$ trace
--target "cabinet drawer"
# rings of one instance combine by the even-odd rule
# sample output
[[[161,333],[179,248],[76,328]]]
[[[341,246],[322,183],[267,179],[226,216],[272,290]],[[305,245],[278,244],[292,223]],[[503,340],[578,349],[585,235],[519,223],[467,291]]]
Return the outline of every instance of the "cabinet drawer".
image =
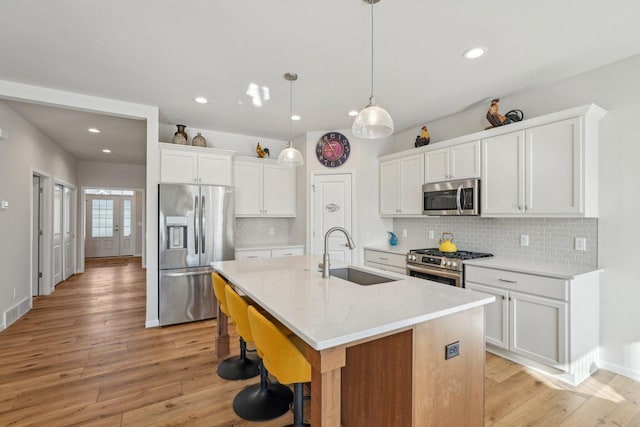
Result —
[[[502,270],[478,267],[474,266],[465,266],[465,281],[488,285],[505,289],[528,293],[566,301],[568,301],[568,282],[564,280]]]
[[[395,272],[395,273],[404,274],[406,275],[406,268],[402,268],[394,266],[384,265],[386,264],[380,264],[372,262],[365,262],[365,266],[376,268],[381,270]]]
[[[261,258],[271,258],[271,250],[267,249],[265,250],[258,250],[236,251],[235,254],[235,258],[238,259]]]
[[[373,250],[365,250],[365,262],[370,262],[392,266],[397,267],[402,269],[406,269],[406,255],[395,254],[384,252],[377,251]]]
[[[281,249],[272,249],[271,254],[272,257],[278,257],[295,256],[304,255],[304,249],[302,248],[283,248]]]

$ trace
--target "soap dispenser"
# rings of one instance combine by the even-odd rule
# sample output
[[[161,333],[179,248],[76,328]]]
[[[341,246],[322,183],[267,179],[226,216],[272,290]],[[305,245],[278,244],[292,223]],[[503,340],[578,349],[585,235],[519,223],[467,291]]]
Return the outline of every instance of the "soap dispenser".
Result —
[[[388,232],[389,236],[390,234],[389,243],[392,246],[396,246],[398,242],[397,236],[393,232],[389,231]]]

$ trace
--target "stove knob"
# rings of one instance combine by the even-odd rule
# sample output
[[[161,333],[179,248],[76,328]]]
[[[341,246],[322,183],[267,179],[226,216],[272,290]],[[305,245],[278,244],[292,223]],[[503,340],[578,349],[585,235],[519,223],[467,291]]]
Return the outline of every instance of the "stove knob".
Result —
[[[454,261],[452,264],[453,267],[457,267],[457,262]]]
[[[447,261],[446,264],[447,266],[451,266],[451,261]]]

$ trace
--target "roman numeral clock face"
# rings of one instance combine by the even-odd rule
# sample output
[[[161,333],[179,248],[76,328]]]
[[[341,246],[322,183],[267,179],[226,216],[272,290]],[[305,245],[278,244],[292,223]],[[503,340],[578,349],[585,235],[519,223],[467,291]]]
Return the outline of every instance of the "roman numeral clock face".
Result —
[[[316,147],[316,154],[319,162],[328,167],[338,167],[346,162],[350,154],[350,144],[347,138],[340,133],[334,132],[329,132],[322,136],[318,141]]]

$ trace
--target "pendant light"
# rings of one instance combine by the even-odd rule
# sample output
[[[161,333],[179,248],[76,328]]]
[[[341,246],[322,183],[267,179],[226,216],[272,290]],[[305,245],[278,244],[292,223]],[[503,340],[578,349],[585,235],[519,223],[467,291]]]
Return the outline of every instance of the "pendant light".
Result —
[[[352,132],[354,136],[366,139],[374,139],[383,138],[391,135],[394,131],[394,126],[393,121],[388,112],[381,107],[377,105],[373,92],[374,82],[373,75],[374,53],[373,41],[374,15],[373,5],[381,0],[362,0],[363,2],[371,5],[371,94],[369,100],[369,104],[355,117],[352,127]]]
[[[297,80],[298,76],[296,73],[284,73],[284,78],[290,82],[290,102],[289,125],[289,140],[288,147],[281,151],[277,159],[278,164],[288,166],[300,166],[304,164],[302,154],[297,149],[293,147],[292,138],[292,87],[293,81]]]

